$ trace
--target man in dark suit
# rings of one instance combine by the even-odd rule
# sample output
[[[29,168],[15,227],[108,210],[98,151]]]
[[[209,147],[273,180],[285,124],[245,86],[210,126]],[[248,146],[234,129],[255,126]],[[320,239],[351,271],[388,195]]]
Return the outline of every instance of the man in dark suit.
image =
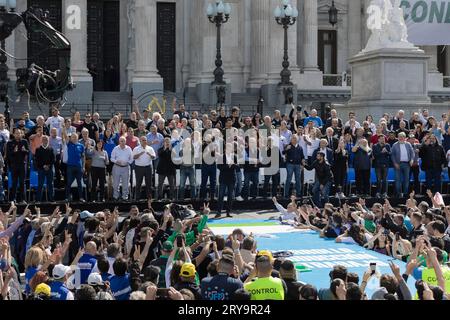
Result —
[[[227,190],[227,204],[226,213],[227,217],[231,217],[231,213],[233,200],[234,196],[234,192],[236,181],[236,168],[238,167],[238,163],[236,155],[234,152],[234,145],[231,143],[227,143],[225,147],[225,152],[223,155],[223,160],[222,164],[218,165],[219,171],[220,169],[219,182],[218,211],[214,218],[220,218],[224,203],[225,193]]]
[[[16,200],[16,195],[17,187],[19,188],[21,199],[24,204],[25,202],[25,186],[26,164],[28,163],[29,145],[27,140],[23,139],[24,134],[21,129],[15,129],[13,136],[15,138],[6,143],[6,150],[5,159],[11,172],[12,178],[12,185],[9,196],[11,202]],[[20,201],[18,197],[17,199],[19,201]]]
[[[338,127],[341,128],[343,127],[342,119],[338,118],[337,111],[334,109],[333,108],[330,112],[330,114],[331,116],[326,120],[324,128],[327,128],[332,126],[332,121],[333,119],[337,119],[338,123]]]
[[[327,140],[328,144],[328,148],[330,148],[333,152],[334,153],[338,147],[339,141],[335,136],[335,134],[333,128],[332,129],[331,127],[326,129],[326,136],[323,138]]]

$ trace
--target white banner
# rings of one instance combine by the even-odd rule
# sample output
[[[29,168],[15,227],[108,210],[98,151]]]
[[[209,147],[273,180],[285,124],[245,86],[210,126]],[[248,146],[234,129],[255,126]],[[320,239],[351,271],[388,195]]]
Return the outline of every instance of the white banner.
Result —
[[[402,0],[400,5],[404,11],[405,21],[408,27],[408,40],[415,45],[450,45],[450,0]]]

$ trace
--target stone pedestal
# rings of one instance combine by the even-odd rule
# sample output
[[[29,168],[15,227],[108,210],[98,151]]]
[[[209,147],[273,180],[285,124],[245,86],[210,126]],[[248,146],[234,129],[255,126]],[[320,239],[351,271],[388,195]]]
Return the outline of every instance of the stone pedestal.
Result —
[[[277,87],[277,91],[278,101],[277,106],[279,106],[281,113],[289,114],[290,111],[292,107],[292,105],[286,102],[285,90],[291,90],[292,96],[292,103],[297,104],[297,87],[296,85],[292,86],[283,86],[281,85]]]
[[[218,105],[217,96],[217,88],[220,87],[225,87],[226,90],[225,95],[225,101],[224,105],[230,105],[231,103],[231,83],[226,83],[228,84],[216,86],[218,85],[210,85],[209,92],[209,100],[208,102],[210,106],[216,106]]]
[[[428,106],[431,102],[428,96],[428,62],[429,56],[425,55],[424,51],[419,49],[394,49],[380,49],[358,54],[349,60],[352,70],[352,97],[346,107],[359,113],[368,111],[367,112],[376,118],[380,118],[384,112],[392,112],[401,109],[408,110],[407,114],[422,107]]]

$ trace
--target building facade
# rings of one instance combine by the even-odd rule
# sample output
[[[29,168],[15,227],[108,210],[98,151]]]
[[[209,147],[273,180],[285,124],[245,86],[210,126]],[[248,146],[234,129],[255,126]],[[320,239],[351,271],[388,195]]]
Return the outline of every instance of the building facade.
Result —
[[[69,103],[79,104],[100,103],[98,100],[121,99],[124,105],[133,98],[146,104],[152,95],[175,95],[189,106],[210,106],[213,100],[211,88],[216,50],[216,27],[206,18],[206,8],[211,0],[17,0],[18,11],[23,11],[30,6],[40,7],[49,11],[50,22],[67,36],[72,44],[71,68],[74,80],[78,87],[67,95]],[[290,0],[299,10],[298,22],[289,28],[288,35],[290,68],[292,72],[292,81],[296,86],[295,102],[311,107],[323,107],[329,103],[344,103],[349,100],[351,92],[351,74],[347,60],[365,47],[369,35],[366,25],[366,10],[371,0],[335,0],[338,11],[338,22],[333,27],[328,21],[328,12],[332,0]],[[265,100],[264,109],[270,110],[278,106],[277,91],[283,57],[283,28],[274,20],[274,8],[282,2],[278,0],[228,0],[232,7],[230,21],[222,26],[222,46],[223,66],[228,87],[227,104],[239,104],[250,108],[256,106],[261,97]],[[429,57],[429,94],[438,108],[448,109],[450,62],[450,53],[445,47],[429,46],[423,48]],[[39,55],[39,37],[29,42],[24,36],[25,32],[23,28],[15,31],[14,36],[7,39],[6,50],[17,57],[28,56],[28,60],[8,60],[10,80],[15,80],[15,70],[33,62],[52,68],[52,54]]]

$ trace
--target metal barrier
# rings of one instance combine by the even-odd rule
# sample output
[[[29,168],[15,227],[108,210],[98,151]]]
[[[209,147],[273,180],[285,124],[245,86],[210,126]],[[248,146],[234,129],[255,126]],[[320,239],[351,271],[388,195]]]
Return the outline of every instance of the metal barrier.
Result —
[[[323,77],[323,86],[331,86],[346,87],[351,86],[351,75],[347,74],[346,77],[346,83],[344,77],[342,74],[324,74]]]

